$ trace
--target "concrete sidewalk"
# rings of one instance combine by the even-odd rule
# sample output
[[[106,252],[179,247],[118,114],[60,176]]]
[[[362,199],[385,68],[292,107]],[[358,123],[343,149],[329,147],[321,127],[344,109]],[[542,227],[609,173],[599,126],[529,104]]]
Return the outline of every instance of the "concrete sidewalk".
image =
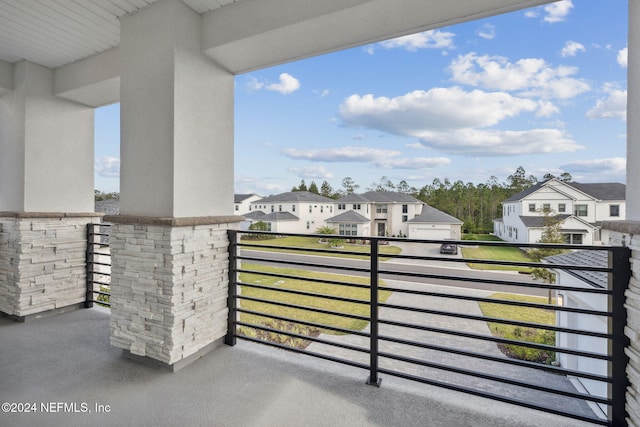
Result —
[[[18,323],[0,318],[0,402],[33,403],[37,405],[37,413],[0,413],[0,425],[4,427],[39,426],[277,426],[411,426],[502,427],[577,426],[586,424],[540,412],[386,376],[381,388],[365,385],[367,371],[245,342],[233,347],[224,346],[175,373],[143,365],[122,357],[120,350],[109,345],[109,313],[95,308],[74,311],[49,318]],[[56,413],[42,413],[40,404],[62,410]],[[91,412],[83,413],[69,412],[74,406],[81,411],[83,402]],[[109,408],[109,412],[96,412],[96,404]]]

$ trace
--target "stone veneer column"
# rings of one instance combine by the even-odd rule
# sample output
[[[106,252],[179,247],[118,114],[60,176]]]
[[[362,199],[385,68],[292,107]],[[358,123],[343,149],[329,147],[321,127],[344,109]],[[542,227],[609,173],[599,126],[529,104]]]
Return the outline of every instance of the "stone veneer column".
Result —
[[[39,317],[50,311],[80,306],[86,300],[86,252],[87,246],[86,227],[87,223],[100,222],[102,214],[86,213],[24,213],[0,212],[0,312],[23,321],[25,317]]]
[[[229,266],[227,229],[239,227],[240,217],[205,217],[172,219],[126,216],[106,217],[113,224],[110,237],[112,257],[111,336],[112,345],[123,348],[126,354],[150,358],[175,370],[215,348],[226,334],[227,316],[228,270]]]

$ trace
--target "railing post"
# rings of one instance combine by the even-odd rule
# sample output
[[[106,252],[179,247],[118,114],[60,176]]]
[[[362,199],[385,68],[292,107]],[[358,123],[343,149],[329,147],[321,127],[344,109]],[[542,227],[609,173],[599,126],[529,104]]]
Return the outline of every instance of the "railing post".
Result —
[[[613,335],[609,348],[612,359],[609,365],[609,374],[612,379],[610,393],[612,401],[611,411],[609,415],[610,425],[615,426],[627,426],[626,395],[629,382],[626,372],[629,360],[625,350],[630,344],[630,340],[625,334],[625,329],[627,322],[627,312],[625,306],[625,293],[628,287],[631,276],[630,260],[631,252],[628,247],[614,247],[609,253],[609,264],[613,270],[609,277],[609,287],[612,291],[609,307],[613,315],[609,322],[609,333]]]
[[[378,378],[378,337],[379,333],[378,328],[378,305],[379,301],[378,292],[378,267],[379,259],[378,255],[379,251],[379,243],[378,239],[370,239],[370,327],[370,373],[367,380],[367,384],[379,387],[382,379]]]
[[[93,236],[93,230],[94,224],[88,222],[86,232],[87,247],[86,252],[86,295],[84,304],[84,308],[93,308],[93,271],[94,253]]]
[[[228,320],[227,333],[225,337],[225,344],[231,346],[235,346],[237,342],[236,334],[237,298],[237,250],[238,234],[237,230],[228,230],[229,248],[229,266],[228,279],[229,279],[227,304],[228,306]]]

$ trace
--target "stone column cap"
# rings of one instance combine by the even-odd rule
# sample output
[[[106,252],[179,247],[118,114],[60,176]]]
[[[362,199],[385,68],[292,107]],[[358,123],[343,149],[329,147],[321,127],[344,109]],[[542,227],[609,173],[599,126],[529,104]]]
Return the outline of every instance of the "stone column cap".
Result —
[[[104,221],[119,224],[134,224],[179,227],[184,226],[208,225],[236,223],[246,219],[242,216],[231,215],[217,216],[189,217],[155,217],[147,216],[125,215],[118,215],[110,216],[104,216]]]
[[[23,218],[68,218],[91,217],[101,217],[105,215],[104,213],[100,212],[24,212],[4,211],[0,211],[0,217]]]

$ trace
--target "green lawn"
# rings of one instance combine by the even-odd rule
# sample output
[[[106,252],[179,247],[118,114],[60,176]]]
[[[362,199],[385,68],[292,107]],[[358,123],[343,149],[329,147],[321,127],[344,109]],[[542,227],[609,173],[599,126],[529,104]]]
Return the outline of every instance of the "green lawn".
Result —
[[[532,262],[525,252],[518,248],[514,247],[482,246],[475,248],[461,247],[463,257],[471,259],[522,262]],[[509,266],[492,264],[474,263],[468,263],[469,267],[481,270],[498,270],[519,271],[528,273],[532,271],[531,267]]]
[[[331,248],[329,243],[320,242],[318,238],[313,238],[300,236],[289,236],[264,240],[243,240],[242,243],[247,243],[261,245],[278,246],[284,248],[276,250],[282,252],[325,256],[361,259],[367,259],[370,251],[369,245],[344,243],[342,248]],[[362,256],[343,253],[334,253],[320,254],[316,252],[287,249],[287,247],[317,249],[329,249],[347,252],[359,252],[363,254]],[[379,252],[381,255],[386,254],[399,254],[402,250],[398,247],[390,245],[379,245]],[[272,251],[275,249],[265,248],[252,248],[247,249],[258,250],[268,250]],[[381,261],[386,259],[382,256]]]
[[[487,241],[500,241],[502,240],[498,237],[494,235],[490,234],[474,234],[466,233],[462,235],[462,240],[466,240]]]
[[[479,306],[484,316],[490,317],[548,325],[556,325],[555,311],[551,310],[481,302]],[[493,335],[505,338],[555,346],[555,333],[548,330],[515,326],[489,322],[488,325]],[[509,357],[548,364],[555,359],[555,353],[548,351],[513,345],[505,345],[499,344],[500,349]],[[548,302],[547,298],[503,293],[495,293],[490,298],[503,300],[518,301],[544,304]]]
[[[296,290],[360,300],[369,301],[369,289],[318,283],[300,279],[288,279],[266,276],[255,273],[240,273],[240,281],[247,283],[258,284],[275,288]],[[242,295],[351,314],[368,317],[370,313],[368,304],[361,304],[329,300],[317,297],[303,296],[267,290],[242,287],[241,291]],[[312,312],[307,310],[276,306],[266,303],[240,300],[241,308],[336,327],[353,330],[361,330],[367,326],[368,321]],[[314,272],[303,270],[265,266],[244,263],[242,267],[245,270],[260,271],[351,283],[368,285],[370,279],[344,275]],[[241,313],[240,319],[244,322],[265,325],[278,329],[292,331],[306,335],[316,336],[320,333],[340,334],[332,331],[302,327],[294,322],[285,323],[269,320],[264,317]],[[303,347],[307,344],[296,340],[290,341],[290,337],[284,335],[261,333],[254,329],[244,327],[239,330],[244,334],[299,347]],[[386,301],[390,295],[391,291],[379,291],[380,302]],[[379,286],[384,286],[381,280]]]

